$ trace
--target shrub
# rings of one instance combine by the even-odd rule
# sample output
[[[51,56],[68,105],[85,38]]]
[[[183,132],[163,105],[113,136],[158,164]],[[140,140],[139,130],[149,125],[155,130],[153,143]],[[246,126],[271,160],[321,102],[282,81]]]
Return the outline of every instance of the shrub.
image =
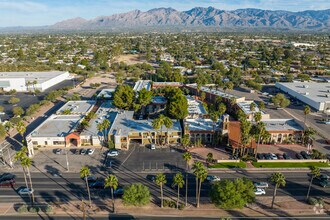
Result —
[[[164,199],[163,201],[163,205],[164,207],[168,207],[169,206],[169,202],[171,201]]]
[[[145,205],[149,204],[150,200],[150,192],[147,186],[145,186],[139,183],[136,183],[126,187],[124,191],[123,197],[123,201],[124,205],[142,206]]]
[[[185,206],[184,204],[179,204],[179,210],[183,210]]]
[[[29,210],[29,212],[34,213],[36,213],[40,211],[40,208],[38,207],[30,207]]]
[[[314,205],[318,204],[318,202],[316,198],[311,197],[307,199],[309,200],[307,202],[309,203],[307,204]]]
[[[23,205],[21,206],[16,210],[20,213],[23,213],[29,211],[27,209],[27,205]]]
[[[48,213],[53,211],[53,207],[51,205],[47,205],[45,209],[45,212]]]

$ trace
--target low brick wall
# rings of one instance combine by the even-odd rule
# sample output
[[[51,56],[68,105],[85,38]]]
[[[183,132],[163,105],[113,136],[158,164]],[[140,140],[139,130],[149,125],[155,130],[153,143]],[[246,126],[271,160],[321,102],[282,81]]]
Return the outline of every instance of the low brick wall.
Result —
[[[237,163],[241,161],[239,160],[218,160],[215,162],[220,163],[225,163],[230,162]]]

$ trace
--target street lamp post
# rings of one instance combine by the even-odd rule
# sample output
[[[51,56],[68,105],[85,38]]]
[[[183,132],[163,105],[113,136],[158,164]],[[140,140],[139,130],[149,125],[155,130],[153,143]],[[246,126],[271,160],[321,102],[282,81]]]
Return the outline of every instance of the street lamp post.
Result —
[[[67,172],[69,172],[69,164],[67,152],[67,148],[65,152],[66,152],[66,160],[67,168]]]

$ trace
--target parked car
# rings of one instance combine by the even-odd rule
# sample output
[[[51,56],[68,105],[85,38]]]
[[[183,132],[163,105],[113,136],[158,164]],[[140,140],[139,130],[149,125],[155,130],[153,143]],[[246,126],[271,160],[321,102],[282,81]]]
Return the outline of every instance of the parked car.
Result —
[[[118,154],[120,153],[116,150],[109,150],[107,154],[107,156],[111,156],[112,157],[120,155]]]
[[[257,153],[257,159],[261,160],[265,159],[263,154],[261,153]]]
[[[124,188],[119,186],[119,188],[118,186],[116,190],[114,190],[114,196],[118,197],[122,196],[124,192]]]
[[[328,180],[322,180],[324,181],[320,181],[320,183],[319,183],[321,187],[327,188],[325,187],[330,187],[330,181]]]
[[[85,149],[81,149],[80,153],[81,155],[85,155],[87,152],[87,150]]]
[[[156,176],[151,174],[150,174],[146,176],[146,179],[151,180],[149,181],[155,182],[156,178]]]
[[[254,185],[256,188],[268,188],[269,186],[267,182],[255,182]]]
[[[292,159],[287,153],[283,153],[283,158],[286,160]]]
[[[90,155],[92,155],[94,153],[95,149],[91,148],[87,150],[87,154]]]
[[[0,175],[0,182],[7,181],[7,180],[11,180],[15,179],[16,176],[14,174],[8,173],[2,173],[4,174]]]
[[[207,175],[206,180],[210,182],[220,181],[221,180],[220,177],[213,175]]]
[[[265,190],[260,188],[256,188],[254,191],[255,195],[265,195],[266,194]]]
[[[89,176],[88,175],[87,180],[89,184],[97,181],[97,177],[93,176]],[[85,182],[85,178],[81,178],[84,180]]]
[[[150,147],[151,150],[155,150],[156,149],[156,145],[155,144],[151,144]]]
[[[265,160],[271,160],[271,155],[269,153],[265,153],[264,156]]]
[[[325,174],[321,174],[321,175],[315,178],[316,179],[320,181],[325,181],[326,179],[326,181],[330,179],[330,177],[329,176]]]
[[[276,154],[276,155],[279,160],[283,160],[284,159],[283,155],[282,155],[279,153]]]
[[[31,194],[35,191],[34,190],[29,188],[24,187],[22,188],[18,191],[18,194],[22,195]]]
[[[15,183],[15,179],[10,179],[12,180],[7,180],[0,182],[0,187],[11,187],[15,186],[16,182]]]
[[[305,151],[301,151],[300,153],[303,157],[305,159],[311,159],[311,156]]]
[[[270,156],[271,160],[277,160],[278,159],[276,155],[274,153],[270,153]]]
[[[302,160],[305,158],[299,153],[296,153],[296,158]]]
[[[56,149],[55,154],[59,155],[63,153],[63,149]]]
[[[104,182],[102,181],[98,181],[91,183],[89,186],[90,188],[95,189],[104,189]]]

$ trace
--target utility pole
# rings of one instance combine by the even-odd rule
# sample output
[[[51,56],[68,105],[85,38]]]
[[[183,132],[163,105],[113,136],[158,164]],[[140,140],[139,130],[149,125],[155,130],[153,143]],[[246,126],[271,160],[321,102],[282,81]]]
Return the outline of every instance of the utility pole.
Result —
[[[9,150],[10,149],[7,149],[9,160],[10,169],[11,168],[13,168],[13,164]]]

